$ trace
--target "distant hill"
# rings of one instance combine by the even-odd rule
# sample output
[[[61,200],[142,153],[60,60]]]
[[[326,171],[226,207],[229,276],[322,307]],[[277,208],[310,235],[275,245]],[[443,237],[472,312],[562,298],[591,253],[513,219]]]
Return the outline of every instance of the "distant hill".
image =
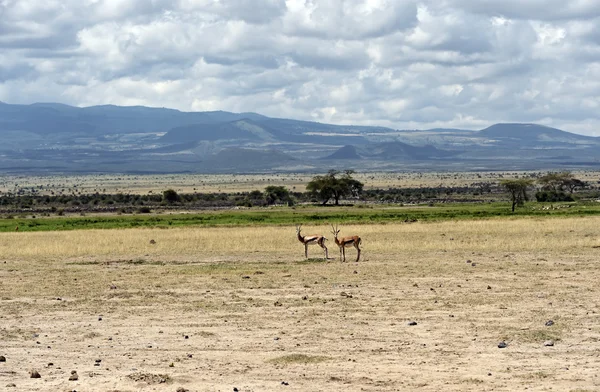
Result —
[[[333,153],[321,159],[330,160],[339,159],[343,160],[354,159],[361,159],[361,157],[358,153],[356,147],[351,145],[346,145]]]
[[[204,141],[211,141],[232,139],[245,140],[261,140],[258,136],[243,127],[240,127],[240,122],[226,122],[228,123],[206,124],[196,124],[177,127],[171,130],[158,140],[164,143],[180,143]]]
[[[597,138],[566,132],[555,128],[534,124],[504,123],[496,124],[477,132],[477,136],[489,138],[507,138],[524,141],[533,142],[597,142]]]
[[[412,159],[429,159],[446,157],[457,153],[441,150],[429,145],[425,146],[414,146],[400,142],[393,142],[389,143],[381,143],[369,148],[370,157],[385,160]]]
[[[350,165],[355,170],[510,170],[597,168],[600,155],[600,138],[579,135],[536,124],[499,123],[479,131],[439,128],[424,130],[405,130],[374,126],[336,125],[282,118],[272,118],[255,113],[234,113],[222,111],[200,112],[183,112],[175,109],[138,106],[101,105],[88,107],[77,107],[51,102],[17,105],[0,102],[0,170],[4,173],[37,172],[135,172],[256,172],[297,170],[315,172],[326,171],[331,165],[341,169]]]
[[[226,148],[206,160],[206,164],[220,170],[229,169],[235,169],[241,171],[252,169],[273,167],[293,162],[296,159],[289,155],[277,150],[268,150],[241,148]]]

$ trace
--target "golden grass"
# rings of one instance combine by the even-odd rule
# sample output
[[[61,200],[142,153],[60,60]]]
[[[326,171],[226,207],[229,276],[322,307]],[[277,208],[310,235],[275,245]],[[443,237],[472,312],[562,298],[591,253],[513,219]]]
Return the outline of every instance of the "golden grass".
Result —
[[[239,227],[151,229],[95,230],[52,232],[0,233],[0,254],[7,259],[61,259],[91,256],[104,258],[117,257],[199,257],[237,256],[252,254],[257,257],[278,255],[288,259],[302,256],[302,246],[295,237],[295,228],[291,226],[275,227]],[[370,253],[393,253],[398,254],[428,251],[511,252],[549,250],[560,252],[600,245],[600,240],[596,234],[600,219],[596,217],[580,218],[455,221],[428,223],[373,225],[350,225],[341,227],[341,236],[358,235],[362,238],[362,247],[366,256]],[[324,234],[329,240],[327,244],[332,256],[337,256],[337,249],[328,225],[303,227],[304,234]],[[308,254],[312,258],[321,258],[321,248],[311,247]]]

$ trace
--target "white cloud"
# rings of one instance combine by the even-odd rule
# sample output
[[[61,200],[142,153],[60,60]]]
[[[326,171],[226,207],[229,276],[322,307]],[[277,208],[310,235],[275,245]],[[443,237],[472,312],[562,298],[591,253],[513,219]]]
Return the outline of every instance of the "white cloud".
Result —
[[[454,127],[479,128],[500,121],[525,121],[538,122],[576,132],[600,135],[600,82],[600,9],[597,0],[345,0],[104,0],[0,0],[0,101],[15,103],[55,101],[81,106],[112,103],[171,107],[183,110],[211,110],[252,111],[278,117],[403,128]]]

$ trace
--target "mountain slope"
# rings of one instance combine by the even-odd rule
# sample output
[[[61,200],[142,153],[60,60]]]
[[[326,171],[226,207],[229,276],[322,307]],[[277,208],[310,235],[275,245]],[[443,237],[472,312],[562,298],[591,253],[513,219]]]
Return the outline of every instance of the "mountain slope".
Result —
[[[333,153],[321,159],[330,160],[339,159],[344,160],[361,159],[361,157],[358,153],[356,147],[352,145],[346,145]]]
[[[599,140],[597,138],[575,134],[563,131],[555,128],[534,124],[504,123],[499,123],[491,126],[476,133],[476,136],[496,139],[500,138],[517,140],[529,143],[541,142],[584,143],[595,143]]]

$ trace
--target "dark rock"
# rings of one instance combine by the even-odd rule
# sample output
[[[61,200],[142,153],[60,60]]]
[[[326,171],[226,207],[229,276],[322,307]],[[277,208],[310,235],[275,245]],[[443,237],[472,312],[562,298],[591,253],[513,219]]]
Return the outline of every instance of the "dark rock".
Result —
[[[282,381],[281,384],[286,386],[290,384],[289,383],[285,381]]]
[[[554,346],[554,341],[552,340],[548,340],[544,342],[544,346],[550,347]]]
[[[0,356],[0,362],[6,362],[6,357],[1,355]]]
[[[31,370],[30,373],[30,378],[41,378],[41,377],[40,373],[36,370]]]
[[[156,244],[156,241],[153,239],[151,239],[150,242],[150,244]]]
[[[180,387],[178,388],[177,388],[176,392],[189,392],[189,390],[185,388],[181,387]]]
[[[548,320],[545,324],[545,326],[550,326],[554,325],[554,321],[552,320]]]
[[[489,284],[487,287],[488,290],[491,290],[492,288]]]
[[[409,321],[408,324],[410,326],[416,326],[417,324],[417,322],[415,321]]]
[[[16,388],[16,384],[12,383],[10,383],[5,386],[8,388]]]
[[[72,372],[71,370],[71,374],[69,378],[69,381],[77,381],[79,377],[78,376],[77,372],[74,369]]]
[[[498,343],[498,348],[505,348],[509,345],[504,341],[502,341]]]

